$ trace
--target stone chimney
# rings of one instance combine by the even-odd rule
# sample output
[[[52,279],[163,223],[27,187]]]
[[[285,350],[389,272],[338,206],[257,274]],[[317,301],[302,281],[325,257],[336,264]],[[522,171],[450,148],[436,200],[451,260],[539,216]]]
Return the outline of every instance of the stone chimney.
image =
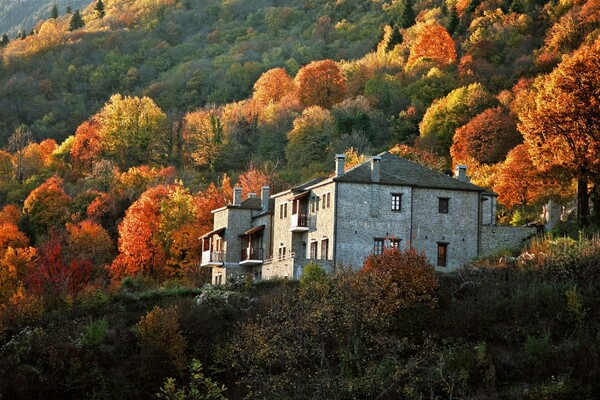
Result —
[[[262,212],[264,212],[268,211],[269,207],[269,192],[270,190],[269,186],[263,186],[261,189],[261,208]]]
[[[381,173],[380,167],[381,161],[381,157],[379,156],[374,156],[371,160],[371,178],[373,182],[379,182]]]
[[[344,175],[344,171],[345,155],[343,154],[336,154],[335,159],[335,165],[336,177],[339,177]]]
[[[456,179],[457,179],[462,182],[470,183],[470,180],[466,173],[467,167],[464,165],[458,164],[456,167]]]
[[[242,197],[242,188],[240,187],[235,187],[233,190],[233,205],[235,206],[239,206],[241,205]]]

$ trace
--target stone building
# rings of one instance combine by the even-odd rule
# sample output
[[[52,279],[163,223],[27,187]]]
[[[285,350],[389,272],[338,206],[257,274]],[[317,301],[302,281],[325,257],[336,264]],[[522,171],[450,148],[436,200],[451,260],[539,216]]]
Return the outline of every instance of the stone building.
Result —
[[[212,279],[215,284],[223,283],[227,277],[242,274],[264,279],[276,277],[300,278],[304,264],[314,260],[329,269],[339,262],[359,269],[369,254],[382,252],[385,247],[403,248],[410,246],[423,253],[438,270],[447,271],[452,270],[490,250],[481,248],[483,242],[494,242],[481,236],[490,231],[483,228],[495,225],[496,195],[470,183],[464,166],[458,166],[456,178],[432,170],[392,154],[385,152],[345,172],[343,155],[336,156],[335,173],[330,177],[316,179],[286,191],[269,195],[269,188],[263,187],[260,198],[252,193],[243,201],[240,188],[234,189],[233,203],[214,211],[214,230],[202,237],[203,254],[201,265],[212,267]],[[515,241],[529,232],[520,232]]]

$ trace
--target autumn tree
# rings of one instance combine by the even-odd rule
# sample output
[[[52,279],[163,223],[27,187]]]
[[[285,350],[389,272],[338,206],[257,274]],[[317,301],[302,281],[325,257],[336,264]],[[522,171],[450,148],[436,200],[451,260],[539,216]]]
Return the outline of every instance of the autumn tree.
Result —
[[[289,76],[284,68],[275,68],[267,71],[261,75],[254,85],[253,100],[257,102],[262,106],[266,105],[270,102],[276,102],[288,95],[296,92],[296,86],[293,79]]]
[[[39,236],[48,233],[54,228],[62,228],[70,217],[70,207],[72,199],[65,191],[62,179],[54,175],[37,188],[33,190],[25,200],[23,210],[24,215],[28,218],[28,221],[31,225],[35,234]]]
[[[523,141],[522,136],[517,130],[516,121],[500,106],[495,108],[491,108],[486,110],[461,127],[457,129],[453,139],[453,143],[450,152],[454,163],[462,163],[465,159],[472,158],[480,163],[487,164],[492,164],[503,161],[509,151]]]
[[[15,173],[15,178],[18,182],[22,182],[24,179],[24,161],[25,157],[24,152],[25,148],[32,142],[32,133],[25,125],[20,125],[9,138],[8,145],[8,150],[13,156],[14,169]]]
[[[14,248],[20,248],[29,246],[29,241],[25,234],[18,229],[17,225],[11,222],[2,222],[0,225],[0,259],[4,258],[4,254],[9,247]]]
[[[223,149],[226,143],[223,123],[221,117],[218,112],[214,110],[209,111],[196,111],[188,114],[184,117],[183,130],[183,137],[187,154],[193,163],[201,167],[206,166],[214,173],[215,164]]]
[[[210,184],[207,189],[194,195],[194,203],[198,218],[197,224],[202,228],[203,233],[211,231],[213,226],[213,215],[210,211],[224,206],[231,201],[233,192],[229,177],[224,175],[219,186],[218,186],[213,183]]]
[[[545,192],[547,188],[541,174],[534,165],[531,159],[527,144],[522,144],[517,146],[509,152],[505,161],[501,166],[494,189],[499,195],[499,202],[505,205],[508,209],[512,209],[515,205],[519,205],[523,210]]]
[[[444,97],[433,102],[426,112],[419,126],[421,139],[437,152],[441,154],[448,154],[456,129],[465,124],[471,119],[488,108],[497,104],[497,100],[480,84],[472,84],[454,90]]]
[[[107,231],[99,224],[90,220],[85,220],[76,224],[67,224],[66,228],[67,232],[65,251],[67,260],[89,261],[97,272],[101,267],[110,264],[115,254],[115,247]]]
[[[420,304],[432,306],[436,304],[435,292],[439,284],[433,267],[427,260],[426,256],[410,248],[403,250],[392,248],[387,248],[380,254],[372,254],[366,259],[361,271],[372,284],[372,291],[366,295],[374,302],[373,307],[384,313],[392,315],[402,309]]]
[[[569,172],[578,180],[577,211],[578,221],[584,226],[588,225],[590,213],[588,183],[592,182],[596,192],[600,181],[600,103],[599,99],[600,87],[600,50],[600,40],[596,40],[593,44],[583,46],[571,56],[565,56],[557,68],[548,75],[536,80],[526,102],[525,106],[519,115],[520,120],[519,129],[529,147],[533,163],[537,168],[546,171],[554,167],[559,167]]]
[[[267,186],[271,187],[274,179],[274,171],[269,172],[258,169],[252,163],[246,172],[240,175],[239,179],[239,183],[242,188],[242,193],[254,193],[260,196],[261,190],[263,186]]]
[[[10,223],[17,224],[19,220],[20,216],[20,210],[16,205],[10,204],[3,207],[0,211],[0,223]]]
[[[98,159],[100,156],[102,148],[101,138],[99,132],[100,125],[94,119],[83,122],[77,129],[74,141],[70,150],[70,154],[73,160],[74,167],[80,171],[90,171],[93,165]]]
[[[410,54],[407,63],[407,69],[416,64],[419,60],[432,61],[441,66],[456,62],[456,53],[455,44],[451,36],[445,28],[437,24],[429,24],[420,30],[410,49]]]
[[[345,98],[346,92],[346,86],[340,69],[334,60],[323,60],[321,61],[314,61],[300,69],[295,78],[296,86],[297,84],[300,103],[305,107],[309,107],[315,105],[327,109],[331,108],[335,104],[340,102]]]
[[[163,164],[167,161],[170,154],[169,127],[167,118],[163,111],[148,97],[141,98],[137,97],[123,96],[116,94],[111,97],[109,101],[96,116],[99,123],[99,133],[105,153],[122,167],[129,167],[148,163]]]

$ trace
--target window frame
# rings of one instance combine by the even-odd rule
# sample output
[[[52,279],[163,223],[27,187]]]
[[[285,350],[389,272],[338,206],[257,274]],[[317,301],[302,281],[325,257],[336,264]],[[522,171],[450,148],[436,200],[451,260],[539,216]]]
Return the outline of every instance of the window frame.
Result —
[[[437,242],[437,255],[436,266],[439,267],[446,268],[448,264],[448,243],[446,242]]]
[[[321,240],[321,251],[320,258],[324,260],[326,260],[328,259],[329,251],[329,239],[327,238],[325,238]]]
[[[373,254],[376,255],[382,255],[385,247],[385,238],[376,237],[374,238],[373,239]]]
[[[317,259],[318,253],[318,242],[315,240],[314,240],[310,242],[310,251],[309,258],[312,259]]]
[[[438,197],[438,213],[443,214],[449,214],[449,202],[450,198],[448,197]]]
[[[401,212],[402,210],[402,193],[391,193],[391,211],[396,212]]]

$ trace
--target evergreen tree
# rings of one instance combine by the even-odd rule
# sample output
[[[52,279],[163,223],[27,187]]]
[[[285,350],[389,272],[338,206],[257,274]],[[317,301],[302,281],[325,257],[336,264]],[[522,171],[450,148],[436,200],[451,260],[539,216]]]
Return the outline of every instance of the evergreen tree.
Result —
[[[447,26],[447,30],[450,35],[451,35],[455,32],[457,27],[458,27],[459,21],[459,16],[455,5],[454,4],[451,8],[448,22]]]
[[[402,15],[400,18],[400,26],[405,29],[410,27],[414,25],[415,21],[415,11],[413,8],[413,0],[406,0],[404,3],[404,10],[402,10]]]
[[[50,19],[57,19],[59,15],[58,12],[58,8],[56,3],[54,3],[53,7],[52,7],[50,15]]]
[[[70,21],[68,29],[69,31],[73,31],[77,29],[83,28],[85,24],[78,9],[76,9],[71,18]]]
[[[66,14],[70,14],[72,13],[72,9],[71,6],[67,6],[66,9]]]
[[[21,39],[21,40],[26,38],[27,37],[27,33],[24,31],[19,31],[19,33],[17,35],[18,38]]]
[[[99,18],[103,18],[105,14],[105,7],[102,1],[103,0],[97,0],[95,8],[96,13],[98,17]]]
[[[403,40],[403,36],[401,32],[400,33],[400,28],[396,26],[392,28],[392,32],[388,42],[386,46],[386,51],[388,52],[394,49],[394,48],[397,44],[401,44]]]
[[[5,32],[5,34],[3,34],[0,40],[0,47],[6,47],[10,41],[8,36]]]

